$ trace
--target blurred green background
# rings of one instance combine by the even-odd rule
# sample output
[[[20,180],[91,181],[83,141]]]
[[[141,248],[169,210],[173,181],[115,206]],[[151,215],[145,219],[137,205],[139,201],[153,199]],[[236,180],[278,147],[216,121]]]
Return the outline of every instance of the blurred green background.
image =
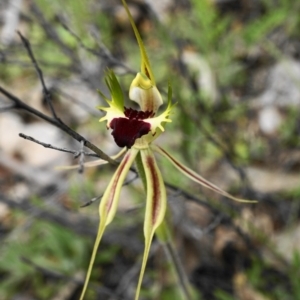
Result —
[[[183,0],[147,1],[135,0],[128,3],[146,46],[159,88],[166,100],[168,81],[172,84],[174,102],[178,102],[171,123],[166,125],[166,131],[156,142],[190,167],[222,188],[239,197],[259,200],[255,205],[235,203],[198,187],[176,171],[163,158],[158,160],[168,187],[170,210],[170,227],[174,234],[174,241],[195,293],[195,299],[220,300],[300,299],[300,228],[299,224],[300,168],[299,119],[300,91],[300,2],[289,0]],[[10,101],[0,95],[0,299],[78,299],[97,229],[99,199],[84,209],[81,205],[102,194],[115,167],[108,166],[86,169],[84,173],[55,171],[55,166],[79,163],[71,155],[56,152],[21,139],[17,134],[21,132],[55,146],[78,150],[81,146],[52,126],[21,111],[9,109]],[[104,102],[97,93],[97,88],[108,95],[103,78],[108,67],[117,74],[126,95],[133,77],[139,69],[139,51],[127,17],[120,1],[4,0],[0,4],[0,84],[28,104],[50,115],[36,72],[15,30],[20,31],[30,42],[34,54],[43,72],[56,112],[62,120],[108,154],[114,154],[118,150],[104,124],[97,122],[102,114],[94,108]],[[133,299],[143,248],[142,226],[145,199],[140,181],[130,174],[131,183],[123,187],[119,212],[107,231],[98,252],[87,299]],[[175,279],[159,244],[155,241],[144,279],[141,299],[181,299]]]

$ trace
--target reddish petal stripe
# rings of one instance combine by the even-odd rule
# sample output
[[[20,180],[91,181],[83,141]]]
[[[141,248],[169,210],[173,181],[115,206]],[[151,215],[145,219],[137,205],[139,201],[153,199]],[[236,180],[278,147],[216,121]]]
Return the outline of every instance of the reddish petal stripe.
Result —
[[[106,204],[106,208],[107,214],[108,214],[112,206],[115,195],[117,189],[116,188],[118,184],[119,179],[129,159],[129,154],[127,154],[123,159],[116,172],[113,184],[112,185],[108,199],[109,199]]]
[[[152,126],[148,123],[135,119],[120,118],[116,118],[112,120],[110,124],[110,128],[113,129],[112,134],[116,143],[119,147],[124,147],[131,148],[135,142],[136,139],[139,138],[144,135],[148,134]]]
[[[104,220],[106,219],[105,224],[108,225],[113,219],[116,212],[119,199],[122,185],[129,170],[139,150],[133,148],[127,152],[117,169],[107,187],[101,200],[100,206],[99,208],[100,218]]]
[[[142,266],[136,291],[135,300],[139,300],[139,295],[147,260],[148,258],[152,240],[156,229],[160,226],[163,221],[165,215],[167,202],[166,191],[165,187],[160,171],[157,166],[154,156],[150,148],[140,150],[143,165],[145,173],[147,190],[147,200],[145,214],[144,228],[145,244],[145,248],[143,257]]]
[[[151,177],[151,187],[153,191],[152,205],[152,217],[151,219],[152,223],[152,227],[156,222],[160,207],[160,203],[161,195],[160,184],[158,176],[156,171],[154,158],[151,156],[152,157],[147,157],[147,168],[148,166],[150,171]]]
[[[213,184],[208,181],[200,176],[190,169],[186,167],[182,164],[180,163],[176,160],[168,153],[163,149],[159,147],[158,147],[163,154],[176,166],[196,181],[197,181],[211,189],[217,191],[221,193],[225,192],[224,191],[220,189],[220,188]]]
[[[147,187],[147,199],[145,215],[144,232],[146,238],[151,232],[153,233],[163,220],[165,214],[167,197],[166,196],[166,191],[162,176],[158,167],[156,163],[155,158],[150,148],[141,150],[141,155],[146,177]]]

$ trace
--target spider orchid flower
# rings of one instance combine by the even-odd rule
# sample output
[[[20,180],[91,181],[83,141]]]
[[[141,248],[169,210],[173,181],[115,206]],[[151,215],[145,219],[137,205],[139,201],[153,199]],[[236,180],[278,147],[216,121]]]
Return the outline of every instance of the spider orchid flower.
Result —
[[[153,237],[157,229],[163,222],[166,210],[167,202],[166,190],[161,173],[157,165],[153,152],[157,152],[165,157],[180,171],[194,181],[223,195],[238,201],[249,202],[248,200],[239,199],[232,196],[185,166],[163,149],[151,143],[164,131],[164,124],[171,122],[170,116],[173,106],[171,102],[173,92],[169,84],[168,91],[168,101],[165,111],[157,115],[159,107],[163,104],[162,96],[157,88],[151,67],[142,40],[127,6],[126,1],[122,0],[132,26],[139,45],[141,56],[141,70],[132,81],[129,92],[129,98],[139,104],[140,110],[124,107],[124,97],[119,83],[113,71],[108,71],[106,75],[106,83],[112,96],[110,100],[100,92],[101,96],[107,101],[109,107],[98,107],[107,114],[99,120],[106,121],[107,128],[112,130],[112,135],[117,145],[123,149],[113,158],[117,158],[124,155],[118,167],[106,188],[99,207],[100,223],[81,297],[82,300],[85,294],[98,248],[106,227],[114,219],[120,196],[120,191],[129,170],[133,163],[137,161],[139,172],[145,183],[146,193],[146,204],[144,226],[145,247],[139,279],[136,291],[135,299],[138,300],[145,268]],[[107,163],[101,160],[96,162],[89,163],[85,166],[92,166]]]

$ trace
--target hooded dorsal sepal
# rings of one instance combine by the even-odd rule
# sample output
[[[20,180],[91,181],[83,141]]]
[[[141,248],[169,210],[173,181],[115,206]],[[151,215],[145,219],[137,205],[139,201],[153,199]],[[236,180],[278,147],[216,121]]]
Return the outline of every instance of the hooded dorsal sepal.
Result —
[[[136,77],[134,79],[131,84],[129,92],[129,98],[139,104],[142,111],[152,111],[156,113],[158,109],[163,103],[163,101],[160,93],[157,88],[147,76],[142,73],[137,73]]]

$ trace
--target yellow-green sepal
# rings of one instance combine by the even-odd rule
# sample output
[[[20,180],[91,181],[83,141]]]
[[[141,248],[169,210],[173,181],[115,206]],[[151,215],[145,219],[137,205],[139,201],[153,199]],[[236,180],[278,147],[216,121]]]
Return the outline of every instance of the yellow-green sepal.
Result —
[[[154,151],[162,155],[168,159],[180,172],[195,182],[205,187],[214,191],[219,194],[238,202],[249,203],[255,203],[258,201],[254,200],[249,200],[235,197],[220,188],[216,185],[207,180],[197,173],[180,162],[176,159],[169,153],[165,150],[158,146],[154,145],[153,144],[152,148]]]
[[[146,178],[147,186],[147,195],[145,216],[144,225],[144,229],[145,245],[141,269],[138,283],[136,291],[135,300],[138,300],[140,292],[141,286],[152,241],[155,232],[160,225],[163,221],[165,215],[166,209],[167,200],[166,191],[162,176],[158,168],[153,154],[150,148],[145,148],[147,149],[140,150],[141,156]]]
[[[126,11],[132,27],[134,31],[139,47],[141,56],[141,72],[149,78],[154,86],[155,86],[155,80],[150,64],[147,53],[145,49],[144,45],[138,30],[135,24],[131,14],[128,8],[127,4],[125,0],[122,0],[123,5]]]
[[[126,153],[118,167],[105,191],[100,204],[99,208],[100,222],[96,239],[95,241],[91,258],[84,285],[80,298],[80,300],[83,300],[88,284],[91,274],[97,251],[105,229],[108,224],[112,221],[115,215],[117,208],[121,189],[127,174],[139,150],[133,148]]]

